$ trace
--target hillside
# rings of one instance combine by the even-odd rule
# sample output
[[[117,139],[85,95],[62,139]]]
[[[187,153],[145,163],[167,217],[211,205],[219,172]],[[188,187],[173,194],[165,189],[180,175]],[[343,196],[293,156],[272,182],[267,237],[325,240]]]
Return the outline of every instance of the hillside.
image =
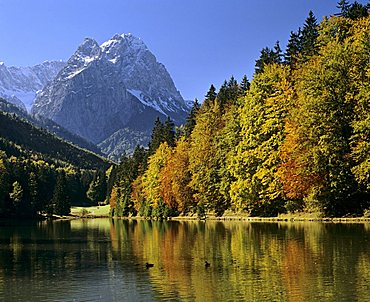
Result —
[[[33,115],[28,113],[24,110],[17,106],[9,102],[4,99],[0,98],[0,111],[9,113],[13,113],[29,122],[33,125],[39,128],[45,129],[59,137],[67,141],[84,149],[86,149],[98,154],[102,154],[100,150],[97,146],[90,142],[77,135],[70,132],[63,127],[51,120],[39,115]]]
[[[108,161],[97,155],[89,151],[77,147],[59,138],[47,131],[34,126],[14,114],[0,112],[0,129],[1,149],[10,154],[7,155],[16,155],[14,150],[17,149],[11,146],[16,145],[21,147],[21,152],[31,154],[36,153],[46,158],[71,164],[77,167],[89,169],[102,169],[106,168],[110,165]]]

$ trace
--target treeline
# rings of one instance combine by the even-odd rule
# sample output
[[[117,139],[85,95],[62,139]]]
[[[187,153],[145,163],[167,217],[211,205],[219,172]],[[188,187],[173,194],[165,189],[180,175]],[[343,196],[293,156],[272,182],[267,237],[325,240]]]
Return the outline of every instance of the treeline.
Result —
[[[280,213],[301,211],[316,212],[329,216],[362,215],[364,211],[369,209],[370,193],[370,22],[367,6],[339,1],[340,15],[326,18],[319,24],[311,11],[302,28],[292,33],[284,54],[277,43],[274,49],[265,48],[256,62],[256,71],[252,83],[245,78],[239,83],[233,78],[223,84],[218,93],[212,84],[202,105],[195,102],[186,124],[175,132],[169,121],[164,124],[158,120],[154,128],[149,149],[137,148],[132,156],[123,158],[108,186],[108,195],[113,214],[118,216],[137,215],[162,218],[173,215],[197,213],[201,216],[210,211],[220,216],[227,210],[247,213],[253,216],[274,216]]]
[[[13,114],[0,112],[0,218],[36,218],[43,214],[48,215],[66,215],[70,213],[71,204],[95,204],[106,197],[107,177],[106,171],[109,166],[109,162],[92,153],[76,147],[54,136],[48,132],[33,126],[26,121]]]

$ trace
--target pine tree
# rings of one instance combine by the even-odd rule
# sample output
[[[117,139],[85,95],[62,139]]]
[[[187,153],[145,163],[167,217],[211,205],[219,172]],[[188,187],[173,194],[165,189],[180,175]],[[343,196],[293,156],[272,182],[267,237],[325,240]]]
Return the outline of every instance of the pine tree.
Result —
[[[363,5],[355,1],[348,9],[346,16],[347,17],[353,20],[355,20],[361,18],[366,17],[369,15],[368,10],[370,5]]]
[[[39,195],[38,189],[39,190],[38,186],[37,177],[35,173],[33,172],[31,172],[29,176],[28,186],[29,188],[30,200],[32,209],[36,212],[41,210],[41,207]]]
[[[58,215],[68,215],[70,212],[70,202],[69,197],[67,194],[67,183],[65,174],[63,172],[58,175],[53,195],[52,202],[54,209],[54,213]]]
[[[299,54],[302,50],[301,39],[301,29],[299,28],[298,32],[294,32],[292,31],[290,35],[290,38],[287,45],[286,50],[284,57],[284,60],[287,65],[290,65],[291,68],[294,68],[298,59]]]
[[[239,85],[233,75],[228,82],[227,85],[227,86],[228,101],[230,101],[234,103],[236,102],[239,94]]]
[[[245,96],[248,91],[249,91],[250,87],[250,83],[246,75],[244,75],[240,83],[239,88],[239,96]]]
[[[174,147],[175,145],[175,140],[176,136],[175,127],[174,123],[169,116],[168,116],[164,124],[163,133],[163,141],[161,142],[167,142],[167,143],[170,147]]]
[[[155,120],[154,126],[152,131],[151,140],[149,143],[149,156],[155,153],[156,150],[163,141],[163,132],[164,126],[159,117],[157,117],[156,122]]]
[[[216,98],[217,96],[216,89],[212,83],[209,89],[209,90],[205,96],[205,101],[209,101],[213,102]]]
[[[228,89],[228,84],[226,80],[225,80],[221,86],[217,95],[217,98],[216,98],[219,104],[220,104],[222,108],[226,102],[227,102],[229,98]]]
[[[279,41],[276,41],[275,45],[274,46],[274,54],[275,56],[273,61],[275,62],[273,63],[278,63],[278,64],[282,63],[282,58],[283,56]]]
[[[303,55],[306,60],[308,59],[316,53],[316,41],[319,34],[318,31],[317,26],[318,28],[317,20],[312,11],[311,12],[310,10],[309,15],[305,21],[304,27],[303,27],[301,39],[302,51]]]
[[[262,73],[264,69],[265,65],[276,63],[281,63],[281,51],[278,41],[275,45],[275,49],[273,50],[267,47],[263,48],[261,52],[260,56],[258,60],[256,60],[255,69],[255,73]]]
[[[191,133],[195,126],[196,122],[196,117],[200,109],[200,107],[199,103],[197,99],[196,98],[191,109],[188,115],[184,128],[185,137],[188,138],[190,137]]]
[[[348,15],[348,11],[350,7],[349,2],[346,0],[340,0],[338,3],[337,8],[340,9],[340,15],[344,17],[347,17]]]

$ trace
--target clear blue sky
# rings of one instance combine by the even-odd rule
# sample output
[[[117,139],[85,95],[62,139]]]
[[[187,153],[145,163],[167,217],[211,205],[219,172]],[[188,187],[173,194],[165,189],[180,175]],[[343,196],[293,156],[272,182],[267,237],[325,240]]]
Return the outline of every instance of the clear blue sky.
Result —
[[[156,56],[158,60],[166,66],[179,90],[185,99],[203,98],[212,82],[218,89],[224,79],[234,76],[239,81],[244,74],[252,78],[255,61],[258,57],[261,49],[266,46],[272,47],[278,39],[284,47],[292,30],[297,30],[303,23],[311,8],[320,22],[323,16],[337,12],[337,0],[267,0],[263,1],[237,0],[76,0],[0,0],[0,61],[4,61],[7,66],[22,66],[33,65],[48,60],[67,60],[86,36],[93,38],[100,44],[117,33],[130,33],[141,38]]]

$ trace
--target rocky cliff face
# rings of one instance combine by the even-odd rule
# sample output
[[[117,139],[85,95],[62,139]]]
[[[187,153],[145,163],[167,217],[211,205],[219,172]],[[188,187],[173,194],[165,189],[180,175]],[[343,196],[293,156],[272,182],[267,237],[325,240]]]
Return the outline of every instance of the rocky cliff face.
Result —
[[[7,67],[2,61],[0,64],[0,96],[24,110],[30,110],[36,97],[36,93],[52,80],[53,80],[60,70],[65,66],[65,62],[55,61],[45,61],[47,62],[30,67]]]
[[[116,36],[100,45],[92,39],[86,39],[80,46],[54,80],[47,85],[38,95],[31,112],[45,116],[55,121],[71,131],[97,144],[107,140],[113,135],[114,139],[110,139],[110,150],[114,149],[112,142],[117,141],[117,132],[120,137],[130,130],[145,133],[149,133],[157,116],[164,118],[169,115],[178,124],[183,122],[187,114],[188,106],[184,101],[163,64],[157,62],[155,57],[141,40],[129,34]],[[136,135],[128,135],[132,141]],[[143,143],[139,139],[136,143]]]

